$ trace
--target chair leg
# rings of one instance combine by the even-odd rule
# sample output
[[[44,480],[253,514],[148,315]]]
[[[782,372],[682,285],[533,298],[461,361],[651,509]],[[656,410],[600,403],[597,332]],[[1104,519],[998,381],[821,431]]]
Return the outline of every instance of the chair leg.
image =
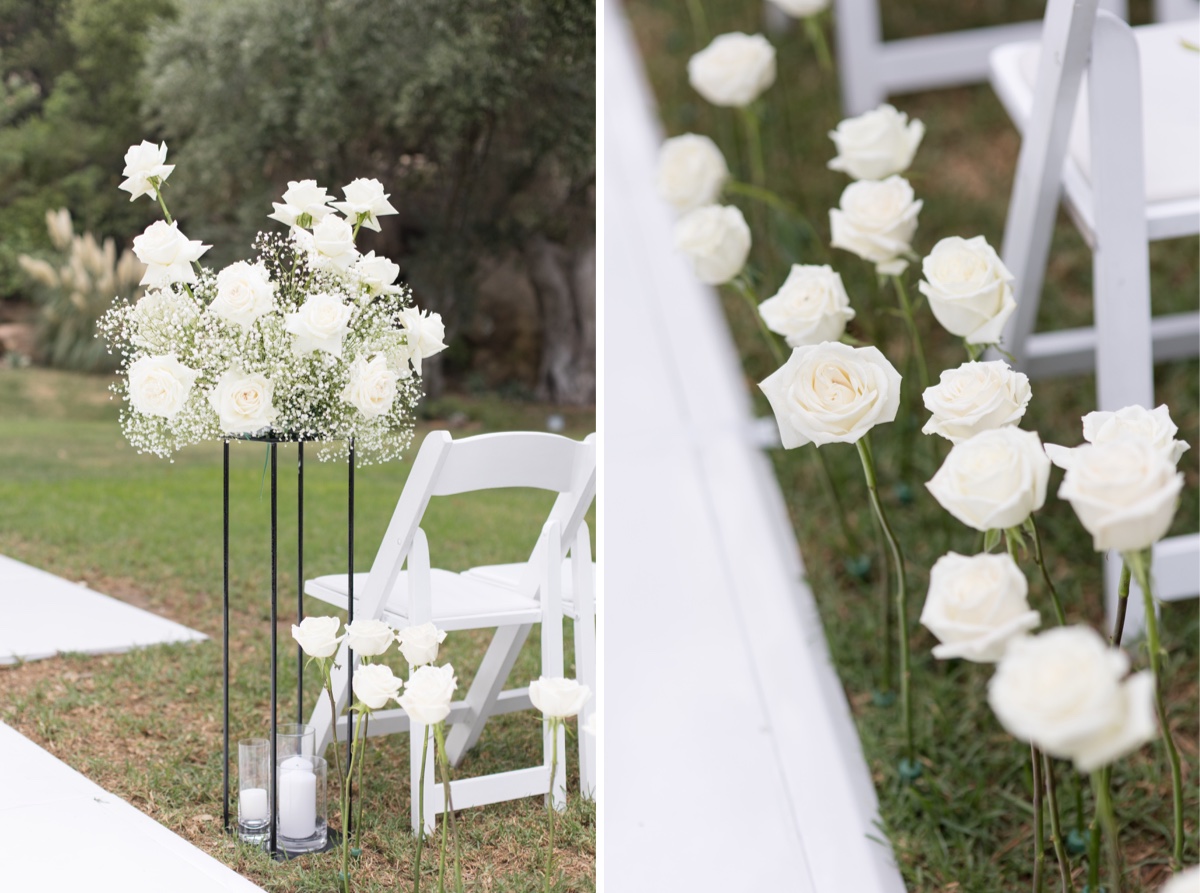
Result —
[[[887,90],[880,77],[880,59],[882,52],[882,29],[880,21],[879,0],[835,0],[835,33],[837,44],[836,58],[841,86],[843,113],[847,116],[856,116],[876,107],[887,98]]]
[[[410,762],[411,826],[416,837],[421,824],[421,803],[419,796],[422,789],[421,780],[422,742],[428,736],[428,750],[426,754],[426,766],[424,788],[424,830],[426,835],[431,835],[436,828],[436,817],[439,811],[440,802],[436,798],[436,747],[429,727],[413,723],[410,727]]]
[[[562,677],[564,673],[563,644],[563,619],[561,597],[561,567],[558,561],[547,558],[542,564],[541,601],[542,605],[541,640],[541,676],[549,678]],[[555,810],[562,811],[566,804],[565,764],[567,755],[565,748],[565,731],[561,723],[557,724],[555,732],[550,732],[551,724],[547,722],[543,726],[544,765],[548,773],[553,769],[548,795]],[[544,529],[547,556],[561,556],[560,539],[560,528],[557,522],[548,522]],[[552,759],[555,753],[558,757],[556,766]]]
[[[596,636],[594,580],[587,525],[581,524],[572,552],[573,589],[575,594],[574,634],[576,674],[579,681],[588,686],[592,694],[579,715],[578,741],[581,794],[591,800],[596,790],[596,739],[582,730],[595,712],[598,695],[598,683],[596,669]]]
[[[482,661],[464,701],[470,708],[468,719],[450,726],[446,740],[447,755],[452,765],[458,766],[466,754],[477,742],[494,709],[495,704],[532,628],[532,624],[498,627]]]

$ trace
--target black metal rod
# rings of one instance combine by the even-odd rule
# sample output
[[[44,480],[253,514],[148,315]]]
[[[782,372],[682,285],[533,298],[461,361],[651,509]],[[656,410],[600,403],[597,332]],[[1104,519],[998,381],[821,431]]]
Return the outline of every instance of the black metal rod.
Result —
[[[229,801],[230,787],[229,768],[230,764],[229,689],[230,676],[229,669],[229,469],[229,441],[225,439],[223,450],[223,827],[228,834],[230,827],[230,805]]]
[[[304,481],[303,464],[304,446],[302,441],[297,444],[297,513],[298,527],[297,540],[298,556],[297,585],[297,624],[302,623],[304,616],[304,503],[303,499]],[[303,650],[297,644],[297,724],[304,724],[303,693],[303,682],[304,660]]]
[[[354,621],[354,525],[355,509],[354,505],[355,485],[355,453],[354,438],[349,440],[348,463],[348,624]],[[347,714],[347,767],[351,766],[354,729],[354,712],[351,708]],[[348,696],[351,706],[353,703],[353,686],[354,654],[352,649],[348,649]],[[351,823],[353,790],[350,786],[347,814],[344,818],[345,834],[351,834]],[[351,779],[347,777],[345,784],[351,785]]]
[[[270,852],[274,853],[278,847],[276,834],[278,810],[277,762],[277,592],[277,443],[271,443],[269,447],[271,470],[271,595],[270,614],[271,628],[270,641],[271,645],[270,664],[270,692],[271,712],[270,719],[271,781]]]

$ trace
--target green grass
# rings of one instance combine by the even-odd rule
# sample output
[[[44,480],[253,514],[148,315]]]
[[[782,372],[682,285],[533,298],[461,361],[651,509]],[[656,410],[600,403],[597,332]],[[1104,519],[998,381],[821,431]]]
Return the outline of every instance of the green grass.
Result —
[[[944,513],[923,487],[948,449],[916,433],[927,416],[910,384],[898,422],[874,434],[885,504],[907,554],[916,728],[924,771],[916,785],[901,783],[896,768],[903,744],[897,707],[875,707],[871,696],[880,679],[879,603],[888,594],[877,553],[871,580],[861,582],[843,568],[847,551],[807,449],[773,454],[838,672],[848,695],[879,797],[882,822],[910,890],[985,893],[1028,888],[1031,879],[1032,839],[1028,751],[1004,733],[985,702],[991,667],[932,660],[934,639],[916,624],[932,563],[947,550],[976,552],[979,538]],[[828,214],[849,180],[824,168],[834,149],[826,134],[841,118],[835,75],[820,71],[801,28],[769,37],[778,50],[778,78],[761,103],[768,186],[803,210],[818,234],[817,243],[800,238],[780,220],[739,199],[757,241],[751,259],[764,298],[775,292],[792,262],[831,263],[841,273],[858,314],[849,334],[879,346],[910,382],[915,380],[903,327],[890,313],[896,302],[889,292],[879,293],[870,266],[845,252],[828,250]],[[1019,138],[987,85],[896,97],[893,104],[924,121],[928,130],[909,177],[924,204],[914,247],[921,256],[945,235],[983,236],[999,248]],[[687,84],[686,61],[703,44],[684,4],[666,0],[631,0],[628,8],[668,136],[690,131],[710,135],[720,144],[736,177],[748,179],[743,137],[735,112],[708,106]],[[1170,779],[1162,744],[1156,741],[1116,765],[1113,785],[1127,861],[1127,891],[1155,891],[1169,873]],[[1165,606],[1163,623],[1171,724],[1185,758],[1186,863],[1197,862],[1199,613],[1195,600]],[[1038,515],[1052,572],[1071,621],[1103,625],[1101,562],[1068,505],[1054,498],[1062,472],[1053,472],[1047,505]],[[1055,230],[1039,328],[1087,324],[1091,318],[1091,252],[1064,216]],[[882,3],[885,34],[892,38],[1041,16],[1043,2],[926,0],[919,4]],[[1193,360],[1156,369],[1157,399],[1168,403],[1191,449],[1180,462],[1187,484],[1173,533],[1200,528],[1200,365]],[[1079,417],[1094,408],[1094,379],[1085,377],[1033,382],[1033,400],[1022,426],[1040,431],[1044,441],[1073,445],[1081,441]],[[1156,312],[1197,309],[1197,239],[1152,245],[1153,292]],[[755,384],[776,368],[751,312],[741,297],[726,289],[721,296],[743,359],[746,384],[763,416],[770,410]],[[871,546],[876,538],[855,449],[836,445],[824,449],[859,539]],[[756,0],[704,1],[710,34],[761,30],[761,3]],[[966,360],[962,347],[921,308],[918,313],[932,375]],[[1058,775],[1068,829],[1076,824],[1070,771],[1060,763]],[[1033,605],[1042,611],[1044,627],[1054,622],[1040,579],[1027,565]],[[1134,3],[1133,19],[1145,22],[1149,4]],[[1057,889],[1057,867],[1050,855],[1048,889]],[[1138,667],[1147,664],[1142,648],[1132,654]],[[1083,869],[1075,859],[1075,884],[1082,886]]]
[[[333,890],[336,869],[333,856],[310,856],[279,866],[250,847],[236,846],[221,835],[221,447],[215,443],[182,451],[173,463],[134,453],[120,433],[104,379],[42,370],[0,370],[0,553],[90,585],[203,631],[214,638],[198,645],[159,646],[116,656],[69,655],[0,670],[0,717],[91,778],[272,891]],[[269,724],[269,481],[263,481],[265,446],[239,443],[231,451],[232,738],[266,735]],[[525,558],[553,499],[516,490],[434,500],[424,524],[435,564],[453,569]],[[415,845],[408,829],[409,801],[407,735],[372,739],[367,749],[364,796],[366,831],[362,864],[354,872],[356,890],[390,890],[410,888]],[[460,812],[470,890],[523,891],[540,886],[545,854],[545,812],[540,797]],[[345,571],[346,562],[346,465],[309,459],[305,471],[305,577]],[[295,448],[287,446],[279,454],[280,721],[295,719],[295,651],[289,635],[296,604]],[[472,398],[447,398],[425,404],[426,418],[453,419],[455,436],[487,430],[543,429],[549,412],[563,412],[569,436],[581,437],[595,428],[591,412]],[[355,545],[357,570],[368,569],[409,469],[408,460],[358,468]],[[519,768],[541,761],[540,722],[533,713],[518,713],[494,719],[460,769],[463,776]],[[557,890],[594,890],[595,810],[574,793],[556,832]],[[489,636],[486,631],[450,634],[442,655],[457,668],[461,692],[468,686]],[[515,681],[537,677],[536,629],[513,671]],[[314,673],[306,676],[306,710],[319,693]],[[577,791],[578,769],[569,743],[570,791]],[[308,614],[332,614],[327,605],[308,598]],[[394,654],[387,661],[400,673],[403,660]],[[436,859],[424,859],[423,873],[436,868]],[[567,673],[574,672],[568,643]]]

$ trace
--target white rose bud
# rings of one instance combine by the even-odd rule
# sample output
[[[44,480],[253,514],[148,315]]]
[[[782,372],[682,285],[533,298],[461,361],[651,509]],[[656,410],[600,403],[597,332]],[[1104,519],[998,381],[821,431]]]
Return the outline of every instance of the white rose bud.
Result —
[[[342,270],[348,270],[359,256],[354,244],[353,228],[347,221],[334,215],[329,215],[316,224],[312,231],[312,242],[313,258],[319,267],[332,267]]]
[[[449,715],[453,694],[458,685],[452,666],[448,664],[441,667],[435,667],[430,665],[422,666],[413,671],[398,701],[413,722],[428,726],[441,722]]]
[[[355,407],[368,419],[373,419],[387,412],[391,407],[396,397],[398,376],[388,368],[385,355],[379,354],[368,362],[363,356],[357,357],[349,366],[349,382],[341,393],[341,398]]]
[[[819,14],[829,7],[831,0],[770,0],[773,4],[791,16],[798,18],[806,18]]]
[[[577,715],[590,696],[590,689],[576,680],[557,677],[539,677],[537,681],[532,681],[529,686],[529,696],[533,705],[549,718],[564,718]]]
[[[160,288],[176,282],[195,283],[198,279],[192,265],[212,246],[205,246],[199,241],[189,240],[178,228],[177,222],[170,224],[157,220],[133,240],[133,252],[147,268],[139,284],[155,288]]]
[[[1072,760],[1081,772],[1092,772],[1141,747],[1156,736],[1153,675],[1147,671],[1126,678],[1130,663],[1124,652],[1111,648],[1099,634],[1084,625],[1053,629],[1036,636],[1012,641],[989,684],[988,701],[1003,727],[1018,740],[1030,742],[1052,756]]]
[[[396,640],[403,655],[410,666],[414,667],[433,663],[437,658],[440,644],[445,640],[447,634],[432,623],[427,623],[415,626],[410,626],[396,632]]]
[[[960,443],[983,431],[1019,424],[1032,397],[1027,375],[1014,371],[1003,361],[972,362],[941,372],[939,383],[926,389],[923,394],[924,406],[933,414],[922,429],[923,433],[940,435],[954,443]]]
[[[1173,876],[1164,886],[1160,888],[1159,893],[1200,893],[1200,866],[1192,866]]]
[[[376,656],[384,654],[388,649],[394,639],[395,632],[386,622],[376,619],[358,619],[346,625],[346,634],[349,647],[359,656]]]
[[[373,250],[360,256],[353,266],[352,271],[366,289],[367,297],[383,294],[397,294],[402,290],[395,284],[400,272],[400,267],[385,257],[375,255]]]
[[[1183,452],[1190,448],[1187,442],[1175,439],[1178,428],[1171,419],[1168,406],[1164,404],[1152,410],[1136,405],[1123,408],[1114,412],[1095,411],[1083,416],[1083,435],[1086,442],[1100,444],[1122,439],[1141,439],[1164,451],[1176,466]],[[1069,448],[1047,443],[1046,450],[1054,464],[1066,469],[1071,460]]]
[[[856,180],[882,180],[889,176],[902,173],[908,169],[925,132],[924,124],[918,120],[909,121],[906,114],[885,103],[874,109],[856,117],[845,119],[829,134],[839,154],[827,164],[830,169],[844,172]]]
[[[1123,439],[1066,450],[1066,473],[1058,492],[1059,497],[1069,502],[1083,525],[1093,537],[1094,547],[1097,551],[1113,549],[1123,552],[1147,549],[1164,536],[1171,525],[1184,481],[1184,475],[1177,471],[1168,451],[1142,439]]]
[[[136,411],[145,415],[161,416],[169,419],[175,416],[185,405],[198,375],[196,371],[180,363],[174,355],[144,357],[131,364],[128,371],[130,403]]]
[[[685,212],[716,202],[730,174],[725,159],[718,146],[708,137],[689,133],[669,139],[663,143],[659,153],[657,173],[657,188],[659,195],[680,211]]]
[[[445,329],[440,315],[432,312],[423,313],[417,307],[406,307],[399,314],[401,325],[405,333],[411,363],[417,375],[421,375],[422,360],[445,349],[447,345],[444,343]]]
[[[403,682],[400,678],[396,677],[390,668],[381,664],[365,664],[355,669],[353,680],[353,692],[356,699],[371,710],[378,710],[383,708],[389,700],[398,699]]]
[[[332,208],[327,206],[331,198],[326,189],[318,186],[315,180],[310,179],[299,181],[289,181],[287,190],[283,195],[283,203],[273,203],[274,212],[267,216],[294,228],[308,228],[332,213]]]
[[[275,284],[270,281],[269,273],[261,262],[254,264],[238,261],[223,269],[217,276],[217,294],[210,307],[213,313],[245,329],[249,329],[258,318],[274,310]]]
[[[687,255],[692,262],[697,277],[706,284],[716,285],[728,282],[738,275],[745,265],[751,246],[751,234],[742,212],[735,206],[709,205],[693,211],[677,222],[675,229],[675,248]]]
[[[272,405],[273,385],[262,373],[247,374],[239,369],[230,369],[224,373],[208,396],[209,403],[218,416],[220,427],[224,434],[253,434],[269,428],[278,413]]]
[[[938,659],[961,658],[980,663],[993,663],[1001,658],[1010,640],[1037,627],[1041,621],[1038,612],[1030,609],[1027,599],[1028,589],[1026,578],[1008,554],[963,556],[952,552],[940,557],[931,570],[928,594],[919,620],[941,643],[933,648],[933,656]]]
[[[705,99],[715,105],[729,107],[746,107],[775,82],[776,72],[776,55],[774,47],[762,36],[734,32],[717,36],[709,46],[692,56],[687,64],[690,84]]]
[[[286,314],[284,328],[295,336],[293,344],[294,351],[300,355],[319,350],[340,358],[342,351],[342,340],[348,330],[353,310],[336,295],[325,293],[317,293],[309,297],[297,312]]]
[[[343,202],[333,202],[332,206],[342,212],[351,223],[355,223],[362,216],[362,226],[375,231],[380,232],[379,216],[393,215],[399,212],[388,202],[390,196],[384,192],[382,184],[376,179],[359,178],[342,188],[347,200]]]
[[[167,149],[165,142],[158,146],[148,141],[143,141],[138,145],[130,146],[124,157],[125,166],[122,175],[126,178],[117,188],[131,192],[130,202],[143,195],[155,196],[155,180],[160,187],[174,169],[174,165],[165,164]]]
[[[966,525],[980,531],[1018,527],[1034,512],[1044,505],[1051,464],[1043,449],[1037,432],[1011,427],[1002,427],[980,433],[954,446],[935,475],[926,485],[939,504]]]
[[[334,655],[343,637],[337,634],[342,622],[336,617],[319,617],[311,616],[303,619],[299,625],[292,625],[292,635],[304,652],[311,657],[324,658]]]
[[[981,235],[970,239],[948,237],[938,242],[922,264],[924,279],[918,286],[929,302],[930,308],[938,322],[950,332],[972,344],[994,344],[1000,341],[1004,326],[1016,307],[1011,286],[1013,277],[994,250]]]
[[[840,275],[826,265],[793,265],[787,278],[776,294],[759,305],[759,313],[770,330],[785,337],[791,348],[841,339],[847,322],[855,316]]]
[[[818,447],[828,443],[855,443],[875,425],[893,421],[899,408],[901,376],[876,347],[854,348],[836,341],[822,344],[795,348],[785,364],[760,384],[775,414],[784,448],[790,449],[812,442]]]
[[[831,246],[851,251],[862,259],[875,263],[880,275],[898,275],[908,266],[903,257],[911,252],[911,240],[916,230],[922,202],[914,199],[914,193],[907,180],[896,175],[881,181],[862,180],[850,184],[842,193],[838,208],[830,210]]]

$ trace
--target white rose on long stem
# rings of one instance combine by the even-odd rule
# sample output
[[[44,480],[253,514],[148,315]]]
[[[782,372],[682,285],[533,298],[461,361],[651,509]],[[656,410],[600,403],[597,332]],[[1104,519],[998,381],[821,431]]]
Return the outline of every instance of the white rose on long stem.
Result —
[[[855,443],[875,425],[893,421],[899,408],[901,376],[876,347],[854,348],[838,342],[827,343],[795,348],[785,364],[760,384],[775,414],[784,448],[794,448],[812,442],[818,447],[828,443]]]
[[[693,211],[677,222],[675,229],[675,247],[688,256],[699,279],[709,285],[723,284],[735,278],[744,267],[751,247],[751,234],[742,212],[735,206],[709,205]]]
[[[795,347],[840,339],[844,332],[847,322],[855,316],[840,275],[827,265],[793,265],[787,278],[776,294],[759,304],[759,313],[770,330],[785,337],[790,347]]]
[[[931,570],[928,594],[919,620],[941,643],[933,648],[933,656],[938,659],[963,658],[974,662],[991,663],[999,660],[1012,639],[1037,627],[1040,622],[1039,612],[1029,609],[1027,579],[1008,554],[963,556],[952,552],[940,557]]]
[[[340,358],[342,351],[342,341],[349,328],[353,310],[336,295],[325,293],[317,293],[309,297],[297,312],[285,314],[284,329],[295,336],[293,348],[297,354],[305,354],[320,350]]]
[[[1183,473],[1177,471],[1169,451],[1147,440],[1130,438],[1083,446],[1056,454],[1061,464],[1065,462],[1066,473],[1058,492],[1059,497],[1069,502],[1083,525],[1093,537],[1096,551],[1111,549],[1127,552],[1149,548],[1166,534],[1174,517],[1184,481]]]
[[[274,310],[275,285],[270,279],[269,273],[261,262],[252,264],[240,260],[218,272],[216,285],[217,293],[210,307],[213,313],[245,329],[250,328],[256,319]]]
[[[341,270],[348,270],[359,256],[354,244],[353,228],[347,221],[335,215],[328,215],[313,227],[312,235],[313,258],[318,266],[325,267],[331,266]]]
[[[1053,756],[1073,760],[1080,771],[1092,772],[1135,750],[1157,736],[1153,674],[1142,671],[1126,679],[1130,663],[1122,650],[1110,648],[1100,635],[1086,626],[1056,628],[1036,636],[1012,641],[987,689],[989,703],[1003,727],[1017,739],[1029,742]]]
[[[984,431],[954,446],[935,475],[926,485],[939,504],[966,525],[980,531],[1018,527],[1034,512],[1044,505],[1050,469],[1050,464],[1037,433],[1010,426]]]
[[[856,117],[845,119],[829,135],[839,154],[827,164],[830,169],[844,172],[856,180],[882,180],[889,176],[902,173],[909,168],[925,132],[924,124],[918,120],[909,121],[906,114],[885,103],[874,109]]]
[[[830,6],[830,0],[770,0],[774,5],[795,18],[806,18],[821,13]]]
[[[423,313],[417,307],[408,307],[401,310],[399,316],[410,353],[410,361],[417,375],[421,375],[422,360],[447,348],[444,342],[445,330],[440,314],[430,312]]]
[[[352,268],[353,273],[365,288],[368,297],[383,294],[396,294],[402,290],[395,284],[400,272],[400,267],[385,257],[375,255],[374,250],[360,256]]]
[[[353,692],[356,699],[371,710],[378,710],[383,708],[389,700],[398,699],[404,681],[395,676],[391,668],[381,664],[364,664],[355,670],[353,678]]]
[[[387,412],[391,407],[396,397],[398,376],[388,368],[385,355],[380,354],[368,361],[362,356],[357,357],[349,366],[349,381],[341,395],[342,399],[354,406],[368,419],[373,419]]]
[[[688,133],[666,140],[659,151],[656,183],[659,195],[680,211],[685,212],[716,202],[730,174],[724,157],[717,145],[707,136]]]
[[[433,663],[437,658],[440,644],[446,639],[446,631],[439,629],[431,622],[419,625],[406,627],[396,632],[396,640],[401,652],[409,664],[414,667]]]
[[[169,224],[157,220],[133,240],[133,250],[137,258],[148,267],[140,282],[141,285],[160,288],[175,282],[194,283],[198,280],[192,265],[212,246],[205,246],[199,241],[190,240],[179,230],[177,222]]]
[[[727,107],[746,107],[774,83],[776,75],[776,55],[774,47],[762,36],[733,32],[717,36],[707,47],[691,57],[688,63],[688,74],[691,85],[705,99],[715,105]]]
[[[267,216],[291,227],[308,228],[334,212],[328,205],[332,198],[324,188],[318,186],[315,180],[309,179],[300,181],[289,181],[287,191],[282,195],[283,203],[273,203],[274,212]]]
[[[125,166],[122,175],[126,178],[117,188],[131,192],[130,202],[143,195],[155,196],[155,182],[160,186],[169,176],[175,166],[166,164],[167,149],[165,142],[158,146],[148,141],[143,141],[137,145],[130,146],[124,157]]]
[[[926,389],[923,395],[924,406],[933,414],[923,428],[923,433],[940,435],[954,443],[960,443],[983,431],[1019,424],[1031,399],[1031,389],[1026,374],[1012,370],[1004,361],[977,362],[972,360],[955,369],[944,370],[940,376],[939,383]]]
[[[973,238],[948,237],[938,242],[922,264],[924,279],[918,286],[929,302],[930,308],[938,322],[951,333],[965,339],[969,344],[994,344],[1000,341],[1004,326],[1016,308],[1011,285],[1013,277],[994,250],[981,235]]]
[[[1140,439],[1164,451],[1176,466],[1183,452],[1190,448],[1187,442],[1175,439],[1178,428],[1171,419],[1168,406],[1163,404],[1151,411],[1137,405],[1125,407],[1114,412],[1106,411],[1095,411],[1083,416],[1083,438],[1089,443],[1100,444],[1122,439]],[[1047,443],[1046,450],[1054,464],[1066,469],[1071,460],[1069,448]]]
[[[342,202],[333,202],[332,206],[342,212],[351,223],[356,223],[362,216],[362,226],[375,231],[380,231],[379,217],[399,213],[388,201],[390,196],[385,192],[382,184],[376,179],[358,178],[343,188],[346,200]]]
[[[343,637],[338,634],[342,622],[336,617],[322,617],[310,616],[303,619],[299,625],[292,625],[292,635],[307,656],[319,658],[325,658],[334,655]]]
[[[414,722],[424,725],[433,725],[443,721],[449,714],[453,696],[457,683],[452,666],[448,664],[441,667],[427,665],[419,667],[413,671],[399,699],[400,705]]]
[[[376,656],[384,654],[390,646],[394,639],[395,632],[386,622],[376,619],[358,619],[346,625],[346,635],[349,647],[359,656]]]
[[[138,413],[173,418],[186,403],[198,374],[196,371],[180,363],[174,355],[143,357],[130,365],[128,372],[129,387],[128,392],[131,404]]]
[[[252,434],[268,429],[278,413],[273,406],[273,383],[261,373],[247,373],[235,368],[224,373],[208,396],[209,403],[217,414],[222,432],[228,434]]]
[[[539,677],[537,681],[532,681],[529,686],[529,695],[532,704],[548,718],[565,718],[578,714],[590,696],[590,689],[576,680],[557,677]]]
[[[911,240],[916,230],[922,202],[915,199],[911,185],[902,177],[892,176],[882,181],[859,180],[851,184],[843,191],[838,208],[830,210],[831,246],[847,250],[868,261],[875,263],[880,275],[898,275],[908,266],[904,256],[911,253]]]

